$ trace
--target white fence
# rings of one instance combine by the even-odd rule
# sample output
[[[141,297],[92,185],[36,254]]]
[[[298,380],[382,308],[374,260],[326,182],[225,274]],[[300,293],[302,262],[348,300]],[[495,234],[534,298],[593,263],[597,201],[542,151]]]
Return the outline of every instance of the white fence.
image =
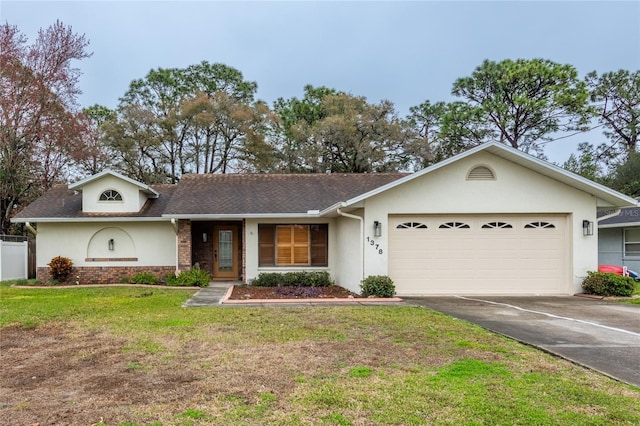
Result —
[[[28,272],[28,243],[26,242],[0,241],[0,281],[16,279],[23,279],[27,278]]]

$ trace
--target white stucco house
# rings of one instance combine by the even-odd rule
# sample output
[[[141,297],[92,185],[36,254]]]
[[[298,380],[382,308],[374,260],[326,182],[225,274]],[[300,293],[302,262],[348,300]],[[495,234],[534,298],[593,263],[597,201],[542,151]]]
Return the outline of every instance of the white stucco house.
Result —
[[[108,170],[72,184],[53,188],[12,220],[37,228],[37,269],[39,278],[47,279],[49,259],[62,254],[74,262],[80,282],[116,282],[141,270],[163,275],[197,266],[212,273],[213,279],[250,282],[262,272],[301,270],[327,270],[339,285],[357,292],[363,277],[379,274],[388,275],[394,280],[398,295],[481,294],[572,294],[578,292],[584,275],[598,266],[597,212],[637,205],[636,200],[502,144],[489,142],[416,173],[328,174],[259,174],[185,175],[177,185],[146,185]]]

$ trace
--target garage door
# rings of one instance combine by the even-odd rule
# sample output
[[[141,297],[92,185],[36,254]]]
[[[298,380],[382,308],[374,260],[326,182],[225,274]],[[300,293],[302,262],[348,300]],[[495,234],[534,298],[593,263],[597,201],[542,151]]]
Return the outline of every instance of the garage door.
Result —
[[[389,216],[389,274],[394,281],[399,295],[465,294],[555,294],[566,293],[568,272],[567,215],[528,216],[520,215],[423,215],[419,216]]]

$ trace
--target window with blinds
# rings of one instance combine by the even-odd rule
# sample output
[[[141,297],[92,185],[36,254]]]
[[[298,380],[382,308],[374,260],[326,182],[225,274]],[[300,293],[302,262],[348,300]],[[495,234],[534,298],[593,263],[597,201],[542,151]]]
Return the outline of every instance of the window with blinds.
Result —
[[[328,228],[327,224],[302,225],[298,224],[285,225],[275,224],[260,224],[258,228],[259,250],[259,266],[328,266]]]

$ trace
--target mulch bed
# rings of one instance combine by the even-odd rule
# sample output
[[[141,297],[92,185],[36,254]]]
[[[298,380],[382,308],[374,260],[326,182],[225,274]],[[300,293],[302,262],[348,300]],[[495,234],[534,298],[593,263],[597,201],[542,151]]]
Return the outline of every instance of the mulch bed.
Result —
[[[324,287],[308,287],[290,286],[268,287],[261,287],[245,285],[234,286],[234,287],[229,299],[234,300],[269,299],[306,299],[315,298],[320,299],[343,298],[361,298],[361,296],[342,287],[335,285]]]

